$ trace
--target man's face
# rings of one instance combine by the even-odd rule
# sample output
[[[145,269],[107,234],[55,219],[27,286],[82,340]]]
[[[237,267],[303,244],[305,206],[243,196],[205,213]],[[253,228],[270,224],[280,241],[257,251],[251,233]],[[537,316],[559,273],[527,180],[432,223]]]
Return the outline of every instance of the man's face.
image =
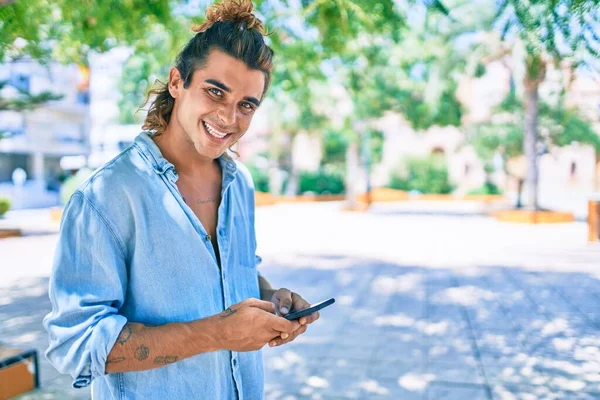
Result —
[[[211,50],[204,67],[195,71],[189,87],[185,89],[179,71],[175,68],[171,69],[169,88],[171,94],[175,99],[174,115],[175,121],[199,154],[207,158],[216,159],[245,134],[262,97],[266,77],[262,71],[249,69],[245,63],[217,50]]]

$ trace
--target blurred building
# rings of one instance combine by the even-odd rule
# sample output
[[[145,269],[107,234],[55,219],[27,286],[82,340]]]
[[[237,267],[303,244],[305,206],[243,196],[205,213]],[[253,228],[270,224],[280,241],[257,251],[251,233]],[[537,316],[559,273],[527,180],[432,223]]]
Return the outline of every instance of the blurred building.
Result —
[[[0,132],[4,132],[0,143],[0,194],[11,194],[12,187],[9,183],[15,168],[22,168],[27,173],[28,179],[26,186],[27,196],[21,199],[22,204],[27,199],[36,202],[27,206],[43,206],[56,201],[56,196],[51,193],[57,190],[59,185],[58,179],[64,172],[60,165],[62,157],[87,156],[90,151],[89,133],[90,129],[89,107],[90,99],[88,70],[75,64],[63,65],[52,63],[45,66],[30,60],[21,60],[14,62],[0,65],[0,81],[6,82],[0,97],[10,99],[20,96],[21,91],[35,95],[47,91],[57,95],[63,95],[62,99],[43,104],[30,111],[0,111]],[[17,208],[21,205],[16,201],[13,205]]]

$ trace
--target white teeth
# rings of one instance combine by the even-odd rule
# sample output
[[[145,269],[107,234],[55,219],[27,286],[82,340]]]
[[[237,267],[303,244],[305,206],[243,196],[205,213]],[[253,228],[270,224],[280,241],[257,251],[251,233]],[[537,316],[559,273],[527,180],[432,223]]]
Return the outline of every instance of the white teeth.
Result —
[[[222,139],[228,135],[227,133],[223,133],[215,129],[207,123],[203,121],[204,125],[206,128],[208,132],[208,133],[217,138]]]

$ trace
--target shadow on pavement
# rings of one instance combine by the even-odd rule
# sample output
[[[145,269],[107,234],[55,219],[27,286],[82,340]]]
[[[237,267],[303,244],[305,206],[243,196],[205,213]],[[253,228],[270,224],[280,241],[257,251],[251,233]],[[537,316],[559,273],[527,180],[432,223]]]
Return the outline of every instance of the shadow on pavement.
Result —
[[[600,399],[600,314],[597,310],[600,303],[600,283],[597,278],[583,273],[534,272],[515,268],[493,267],[459,270],[422,268],[385,263],[375,260],[338,258],[340,267],[336,269],[329,260],[332,256],[317,258],[310,256],[311,265],[302,265],[302,256],[293,267],[282,267],[265,262],[260,271],[277,287],[287,287],[313,302],[335,296],[337,303],[322,311],[320,320],[294,342],[281,348],[265,349],[267,399],[301,398],[346,399],[531,399]]]
[[[314,303],[334,296],[337,303],[321,312],[321,317],[306,333],[289,345],[264,349],[267,399],[304,398],[340,399],[530,399],[600,399],[600,280],[585,273],[536,272],[515,268],[493,267],[462,269],[438,269],[400,265],[367,259],[350,258],[337,254],[319,256],[299,256],[294,266],[277,264],[265,259],[259,270],[277,287],[288,287]],[[7,288],[0,288],[0,340],[13,345],[37,348],[40,353],[42,390],[28,394],[20,399],[63,398],[89,398],[89,391],[70,390],[70,377],[59,375],[42,356],[48,342],[42,326],[42,319],[50,309],[47,293],[48,278],[22,280]]]

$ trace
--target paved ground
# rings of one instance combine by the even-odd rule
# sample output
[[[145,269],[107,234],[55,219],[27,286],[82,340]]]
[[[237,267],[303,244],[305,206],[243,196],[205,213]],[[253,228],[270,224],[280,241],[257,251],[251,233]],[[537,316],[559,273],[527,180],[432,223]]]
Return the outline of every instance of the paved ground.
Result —
[[[337,304],[323,311],[321,319],[302,337],[288,346],[265,350],[267,399],[540,399],[600,399],[600,246],[585,244],[586,226],[579,223],[540,227],[501,224],[477,214],[481,209],[472,205],[400,204],[375,207],[369,214],[339,213],[339,204],[303,204],[261,208],[256,215],[259,252],[265,260],[260,270],[277,286],[288,286],[314,302],[333,296]],[[48,312],[47,281],[56,237],[52,223],[36,229],[33,215],[18,217],[29,222],[32,234],[23,238],[0,240],[1,267],[0,296],[0,341],[44,349],[47,342],[40,320]],[[22,398],[88,398],[88,392],[69,390],[70,378],[60,376],[44,359],[42,363],[42,390]]]

